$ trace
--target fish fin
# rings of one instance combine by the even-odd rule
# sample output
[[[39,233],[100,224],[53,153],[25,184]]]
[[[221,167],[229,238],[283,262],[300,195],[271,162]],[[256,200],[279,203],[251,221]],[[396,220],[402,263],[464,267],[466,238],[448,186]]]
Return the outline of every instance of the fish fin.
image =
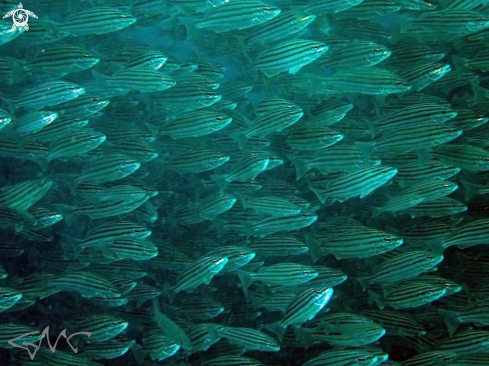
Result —
[[[369,142],[355,142],[354,144],[361,150],[365,157],[365,162],[368,162],[372,160],[372,157],[373,151],[375,147],[375,143]]]
[[[309,249],[309,251],[313,260],[313,262],[315,262],[319,259],[325,255],[325,254],[319,246],[312,234],[305,234],[305,242]]]
[[[182,24],[186,27],[187,33],[187,40],[194,38],[197,33],[198,28],[197,25],[197,20],[196,18],[188,17],[178,17],[178,18]]]
[[[358,278],[353,278],[355,279],[359,282],[362,287],[363,290],[365,291],[369,286],[369,281],[368,277],[362,277]]]
[[[291,162],[292,162],[295,167],[296,171],[296,180],[300,179],[306,174],[308,170],[306,162],[305,162],[299,158],[292,155],[287,155],[287,156]]]
[[[372,218],[374,218],[381,214],[382,212],[383,214],[383,208],[381,207],[374,207],[373,205],[372,210]]]
[[[478,189],[477,186],[464,180],[461,180],[461,182],[464,187],[466,191],[465,198],[466,201],[470,201],[473,197],[479,195]]]
[[[452,61],[454,65],[458,76],[461,77],[465,71],[466,72],[469,68],[467,62],[468,60],[464,58],[457,55],[453,55],[455,56],[452,56]]]
[[[58,23],[48,20],[39,20],[41,26],[46,30],[46,35],[44,35],[50,37],[48,38],[54,37],[59,34],[60,34],[58,27]]]
[[[317,197],[320,201],[323,205],[324,204],[327,198],[323,191],[320,190],[315,188],[310,185],[309,188]]]
[[[65,259],[76,259],[82,250],[82,248],[80,244],[80,240],[66,235],[62,234],[62,236],[64,240],[61,240],[61,245],[63,250],[63,254]],[[72,249],[73,253],[73,258],[71,258],[70,253],[70,249]]]
[[[308,330],[301,327],[294,327],[294,332],[296,336],[296,337],[302,344],[306,350],[312,345],[316,342],[314,340],[313,338]]]
[[[109,77],[94,70],[92,70],[92,73],[96,80],[98,88],[99,87],[107,87],[106,82],[106,81]]]
[[[131,347],[130,345],[131,352],[132,350],[134,357],[140,365],[143,364],[144,356],[142,349],[142,346],[137,343],[133,343]]]
[[[296,66],[290,69],[289,72],[290,74],[295,75],[303,66],[304,65],[300,65]]]
[[[245,146],[249,139],[249,137],[247,137],[245,133],[237,132],[236,133],[232,133],[231,132],[230,137],[237,142],[240,149],[241,150],[243,150]]]
[[[376,303],[379,308],[379,309],[383,310],[385,306],[385,304],[382,296],[378,294],[373,292],[374,291],[368,291],[368,292],[370,296]]]
[[[144,125],[149,131],[154,139],[156,140],[160,135],[159,128],[147,122],[145,122]]]
[[[249,287],[254,281],[254,280],[251,274],[241,270],[238,270],[236,271],[242,283],[243,290],[246,294]]]
[[[453,311],[451,311],[444,309],[437,309],[438,313],[444,318],[448,330],[449,336],[452,336],[460,325],[460,321],[458,320],[457,313]]]
[[[211,178],[215,181],[219,188],[219,191],[222,192],[225,190],[229,183],[226,179],[227,176],[225,175],[212,175]]]
[[[370,121],[366,120],[363,121],[368,125],[368,126],[370,130],[372,138],[372,139],[376,137],[379,133],[379,127],[374,123]]]
[[[276,334],[280,341],[280,343],[283,339],[285,332],[286,328],[283,327],[280,322],[275,322],[277,323],[270,324],[266,326],[267,329],[273,333]]]
[[[428,149],[417,149],[415,150],[418,156],[419,162],[419,166],[421,167],[425,165],[431,158],[430,150]]]
[[[15,84],[23,80],[28,74],[24,61],[7,56],[5,57],[9,66],[12,70],[13,76],[13,83]]]

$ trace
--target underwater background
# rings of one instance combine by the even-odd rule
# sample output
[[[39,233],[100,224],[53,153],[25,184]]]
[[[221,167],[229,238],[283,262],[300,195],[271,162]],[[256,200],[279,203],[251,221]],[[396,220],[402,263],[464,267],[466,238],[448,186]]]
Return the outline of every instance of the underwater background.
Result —
[[[314,366],[454,366],[489,365],[489,94],[489,0],[212,0],[34,0],[24,3],[1,0],[0,35],[0,365],[83,366],[99,365]]]

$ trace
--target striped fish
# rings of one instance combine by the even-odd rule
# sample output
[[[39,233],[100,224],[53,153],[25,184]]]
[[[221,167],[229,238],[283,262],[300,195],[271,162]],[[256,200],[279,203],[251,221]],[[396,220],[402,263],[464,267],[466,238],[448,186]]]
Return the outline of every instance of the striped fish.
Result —
[[[442,123],[457,117],[457,112],[445,105],[437,103],[418,103],[414,105],[410,105],[400,109],[379,117],[372,121],[368,122],[372,132],[373,138],[379,131],[383,133],[407,126],[430,121],[434,123]]]
[[[79,155],[90,151],[96,148],[104,142],[106,138],[105,134],[89,129],[81,129],[68,135],[55,142],[50,147],[49,152],[46,156],[46,160],[50,161],[54,159],[64,159]]]
[[[217,168],[230,160],[230,157],[217,151],[209,150],[198,150],[191,152],[185,153],[175,157],[164,166],[181,173],[199,173]]]
[[[367,20],[374,20],[386,15],[394,13],[401,10],[401,6],[396,2],[392,1],[374,0],[364,0],[359,4],[337,14],[338,19],[344,19]]]
[[[152,335],[143,339],[143,345],[142,352],[150,355],[151,359],[161,361],[174,355],[180,349],[180,345],[177,344],[165,336],[161,334],[152,334]]]
[[[324,91],[338,93],[355,93],[370,94],[374,95],[379,94],[387,94],[400,93],[409,91],[412,87],[408,82],[392,72],[376,67],[371,67],[365,70],[363,69],[355,69],[347,71],[340,71],[333,76],[321,82],[321,87]]]
[[[96,114],[109,105],[109,99],[104,99],[99,97],[84,93],[76,98],[66,102],[58,104],[55,106],[49,106],[48,110],[57,112],[61,116],[69,115],[73,118],[81,118]]]
[[[268,352],[275,352],[280,350],[280,345],[272,338],[266,334],[252,328],[219,326],[216,331],[222,338],[226,338],[230,343],[239,345],[245,347],[245,350],[250,351],[254,350]]]
[[[138,90],[142,92],[154,92],[166,90],[176,85],[176,81],[169,76],[150,69],[138,68],[134,69],[124,70],[115,74],[112,76],[108,76],[92,71],[92,73],[95,77],[99,86],[102,88],[109,88],[133,90]]]
[[[460,248],[465,248],[476,245],[483,244],[487,244],[489,236],[489,219],[481,219],[469,223],[457,229],[451,233],[449,237],[442,242],[443,247],[447,248],[448,247],[456,245]]]
[[[250,273],[239,270],[238,274],[245,290],[255,281],[261,281],[271,286],[275,285],[290,286],[307,282],[318,276],[318,274],[313,267],[310,266],[292,263],[280,263],[278,264],[266,267],[261,267],[257,273]]]
[[[171,292],[176,293],[183,291],[191,292],[197,287],[202,284],[208,285],[214,276],[218,274],[226,265],[229,258],[218,255],[214,255],[212,256],[205,256],[194,262],[181,272],[177,279],[177,283]]]
[[[88,69],[97,64],[101,60],[90,52],[78,47],[71,45],[62,45],[54,48],[44,49],[32,59],[25,62],[24,69],[35,72],[35,73],[42,72],[65,75],[66,74],[83,70]]]
[[[17,303],[22,299],[22,293],[15,289],[2,286],[4,287],[0,287],[0,312],[3,312],[7,310],[13,306]]]
[[[228,125],[233,119],[222,113],[206,111],[196,111],[187,114],[175,120],[168,123],[164,128],[158,132],[163,135],[168,135],[174,139],[203,136],[220,130]]]
[[[286,143],[295,150],[317,150],[326,148],[331,146],[342,140],[344,136],[339,132],[330,129],[326,127],[305,127],[293,129],[287,137]]]
[[[252,358],[241,356],[222,356],[211,360],[203,362],[201,366],[265,366],[260,362]]]
[[[253,29],[253,33],[247,38],[247,43],[252,46],[256,44],[264,44],[269,41],[275,41],[294,35],[300,34],[304,30],[316,19],[316,15],[311,15],[298,17],[295,13],[291,11],[282,12],[276,17]]]
[[[334,346],[348,346],[352,347],[363,346],[375,342],[385,335],[385,329],[367,317],[348,313],[333,313],[335,314],[325,315],[313,321],[320,321],[320,325],[312,335],[315,340],[325,341]]]
[[[217,32],[223,32],[235,29],[244,29],[252,27],[256,25],[264,23],[276,17],[280,14],[280,9],[276,7],[259,1],[251,0],[245,0],[238,3],[228,3],[224,2],[221,6],[212,8],[204,17],[196,22],[195,27],[200,29],[209,28]],[[195,32],[189,24],[189,20],[184,18],[180,18],[188,28],[189,36],[192,37]]]
[[[397,169],[385,166],[374,166],[359,169],[351,173],[345,174],[330,182],[326,190],[321,190],[317,188],[309,187],[318,197],[321,203],[325,203],[328,198],[333,200],[343,202],[358,195],[362,198],[368,195],[378,188],[386,183],[397,173]]]
[[[399,182],[401,186],[408,184],[414,184],[418,182],[436,179],[446,180],[461,172],[461,168],[456,168],[452,166],[447,166],[435,160],[431,160],[420,166],[417,162],[404,165],[398,168],[398,172],[393,179]]]
[[[418,251],[411,251],[395,255],[394,257],[385,261],[375,268],[374,274],[367,278],[358,279],[364,288],[373,283],[378,283],[385,285],[397,282],[401,280],[417,277],[420,274],[430,270],[440,263],[443,259],[443,255],[433,254],[431,251],[422,250]]]
[[[320,57],[319,63],[321,67],[348,70],[358,68],[371,67],[389,58],[392,52],[386,47],[378,43],[356,40],[347,43],[342,46],[333,48],[331,51]]]
[[[287,41],[264,51],[260,54],[254,65],[255,69],[260,70],[269,78],[282,72],[288,72],[291,74],[296,74],[301,68],[317,59],[328,50],[328,46],[326,44],[319,42],[299,39],[301,40],[297,40]]]
[[[90,337],[85,340],[89,343],[106,341],[115,337],[124,331],[128,327],[128,322],[120,318],[111,315],[97,314],[84,319],[73,322],[76,328],[91,333]]]
[[[215,249],[208,253],[208,255],[214,255],[226,257],[228,258],[228,262],[222,270],[222,272],[231,272],[247,264],[255,257],[255,253],[245,247],[227,246],[222,246],[222,247]]]
[[[298,230],[313,224],[317,220],[318,216],[312,213],[306,212],[301,212],[300,214],[291,216],[283,217],[267,217],[260,221],[253,223],[247,234],[249,236],[253,235],[262,238],[268,235],[274,234],[281,231],[285,231]]]
[[[412,218],[425,216],[434,218],[450,216],[458,214],[467,211],[467,207],[464,203],[454,199],[447,197],[443,197],[430,202],[423,202],[418,204],[414,207],[410,208],[406,210],[411,216]]]
[[[388,311],[384,310],[380,311],[376,310],[367,310],[362,313],[383,327],[388,334],[403,336],[417,336],[426,334],[426,330],[413,318],[401,312]]]
[[[446,291],[445,286],[426,283],[417,283],[409,282],[409,283],[396,286],[384,296],[377,294],[372,291],[369,291],[370,297],[374,299],[381,311],[387,305],[395,309],[407,309],[426,305],[436,300],[445,295]]]
[[[52,287],[57,291],[63,291],[76,292],[87,298],[93,297],[116,298],[121,297],[121,292],[109,281],[103,277],[86,271],[80,272],[74,271],[76,272],[62,274],[53,278],[47,279],[47,284]]]
[[[188,336],[192,344],[191,352],[194,353],[195,352],[206,351],[214,344],[220,340],[221,336],[217,334],[214,324],[201,323],[190,328],[188,332]]]
[[[25,90],[14,103],[16,108],[23,107],[38,109],[48,106],[56,105],[76,98],[85,93],[85,89],[82,87],[74,83],[63,81],[50,81],[40,84],[33,88]]]
[[[430,366],[447,364],[451,364],[451,361],[455,359],[457,355],[453,352],[449,350],[442,351],[431,351],[422,353],[407,360],[402,362],[402,366]]]
[[[97,343],[91,343],[85,346],[80,354],[80,356],[90,359],[112,359],[123,356],[136,342],[133,340],[128,340],[119,338]]]
[[[0,206],[4,206],[21,211],[26,211],[39,200],[43,198],[52,187],[53,181],[45,178],[33,180],[28,180],[12,186],[5,186],[0,194]]]
[[[403,244],[403,239],[396,235],[387,233],[377,230],[364,227],[352,227],[345,231],[340,232],[333,230],[329,230],[324,236],[320,233],[314,237],[311,235],[306,236],[306,243],[308,244],[313,260],[316,261],[327,253],[332,253],[337,259],[350,258],[365,258],[381,254],[387,252],[396,248]]]
[[[130,237],[127,237],[117,240],[110,244],[108,249],[114,254],[116,258],[120,259],[129,258],[133,260],[148,260],[157,256],[158,254],[158,248],[151,242],[147,240],[143,240],[135,238]]]
[[[436,147],[432,152],[432,156],[440,161],[444,164],[460,168],[465,170],[478,172],[479,171],[489,171],[489,153],[482,148],[470,145],[456,144],[445,144]]]
[[[372,366],[378,364],[378,357],[369,353],[365,350],[361,349],[334,349],[329,351],[321,353],[318,357],[311,359],[302,366],[321,366],[325,365],[338,366]]]
[[[77,256],[82,249],[95,246],[104,248],[107,245],[116,241],[117,240],[128,237],[143,239],[151,235],[151,230],[136,224],[130,222],[120,221],[108,222],[89,231],[85,239],[67,238],[74,250]]]
[[[437,348],[442,351],[449,351],[455,353],[458,357],[463,356],[467,356],[479,353],[487,353],[489,348],[489,332],[480,330],[469,330],[457,334],[441,341]]]
[[[92,162],[87,163],[83,168],[82,173],[75,178],[75,183],[87,182],[92,183],[101,183],[113,181],[124,178],[133,173],[140,168],[141,163],[120,154],[107,154]]]
[[[285,312],[284,318],[278,323],[271,326],[270,329],[276,333],[280,340],[282,340],[286,329],[289,325],[300,325],[305,322],[314,318],[324,307],[329,301],[333,294],[333,289],[325,287],[320,287],[316,288],[311,288],[297,295],[291,302]]]
[[[114,7],[93,7],[68,16],[61,24],[59,24],[56,28],[63,32],[67,32],[73,36],[77,36],[99,34],[104,34],[116,31],[127,27],[136,22],[137,18]]]
[[[38,343],[44,338],[44,334],[39,331],[33,327],[21,324],[11,322],[9,323],[0,324],[0,347],[7,349],[11,349],[16,348],[8,342],[11,341],[19,345],[23,342],[28,342],[34,344]],[[15,341],[17,337],[21,337],[19,340]]]
[[[246,247],[258,255],[266,257],[268,256],[279,257],[291,256],[303,254],[309,250],[304,242],[292,236],[276,234],[277,235],[271,235],[265,238],[254,240]]]
[[[423,64],[407,69],[400,69],[398,72],[399,76],[403,78],[411,85],[413,90],[420,91],[441,78],[451,71],[451,65],[447,64],[437,63],[432,64]]]

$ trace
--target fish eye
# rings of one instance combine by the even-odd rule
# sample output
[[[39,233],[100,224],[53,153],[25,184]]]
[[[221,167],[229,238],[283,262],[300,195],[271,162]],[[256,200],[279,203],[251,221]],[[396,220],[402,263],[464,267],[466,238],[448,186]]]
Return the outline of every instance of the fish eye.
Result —
[[[389,242],[392,240],[389,238],[385,238],[384,240],[385,242]]]
[[[444,185],[444,188],[449,188],[449,186],[448,185]]]
[[[71,90],[75,89],[75,87],[71,86],[67,88]]]
[[[206,92],[206,95],[209,96],[212,94],[210,92]]]
[[[447,111],[443,111],[440,113],[444,114],[449,113]]]
[[[88,59],[90,57],[87,55],[82,56],[86,59]]]
[[[317,45],[313,45],[313,48],[316,49],[320,46]]]
[[[217,117],[216,120],[218,121],[220,121],[224,118],[220,117]]]
[[[127,17],[125,15],[121,15],[120,18],[124,19]]]
[[[489,158],[484,159],[487,161],[485,162],[489,162]]]
[[[451,132],[451,130],[447,130],[444,132],[449,133]]]
[[[289,112],[289,115],[292,116],[295,114],[293,112]]]
[[[434,258],[431,256],[426,257],[431,260],[432,259]]]
[[[97,138],[95,136],[91,136],[91,140],[95,140]]]
[[[379,49],[375,49],[374,51],[375,53],[379,53],[381,51]]]
[[[134,231],[135,233],[139,233],[142,231],[139,229],[135,229]]]
[[[358,358],[357,361],[359,362],[363,362],[366,360],[363,358]]]
[[[399,82],[396,82],[397,87],[398,86],[402,85],[402,81],[397,81]]]
[[[262,9],[267,12],[270,11],[270,8],[267,7],[265,8]]]

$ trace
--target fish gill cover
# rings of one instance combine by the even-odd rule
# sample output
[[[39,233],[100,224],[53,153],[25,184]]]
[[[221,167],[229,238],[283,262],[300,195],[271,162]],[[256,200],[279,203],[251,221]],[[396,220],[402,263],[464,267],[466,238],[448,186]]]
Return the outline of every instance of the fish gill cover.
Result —
[[[23,4],[4,0],[0,9],[0,119],[0,365],[101,365],[280,366],[413,365],[481,366],[489,364],[489,0],[127,0],[32,0]]]

